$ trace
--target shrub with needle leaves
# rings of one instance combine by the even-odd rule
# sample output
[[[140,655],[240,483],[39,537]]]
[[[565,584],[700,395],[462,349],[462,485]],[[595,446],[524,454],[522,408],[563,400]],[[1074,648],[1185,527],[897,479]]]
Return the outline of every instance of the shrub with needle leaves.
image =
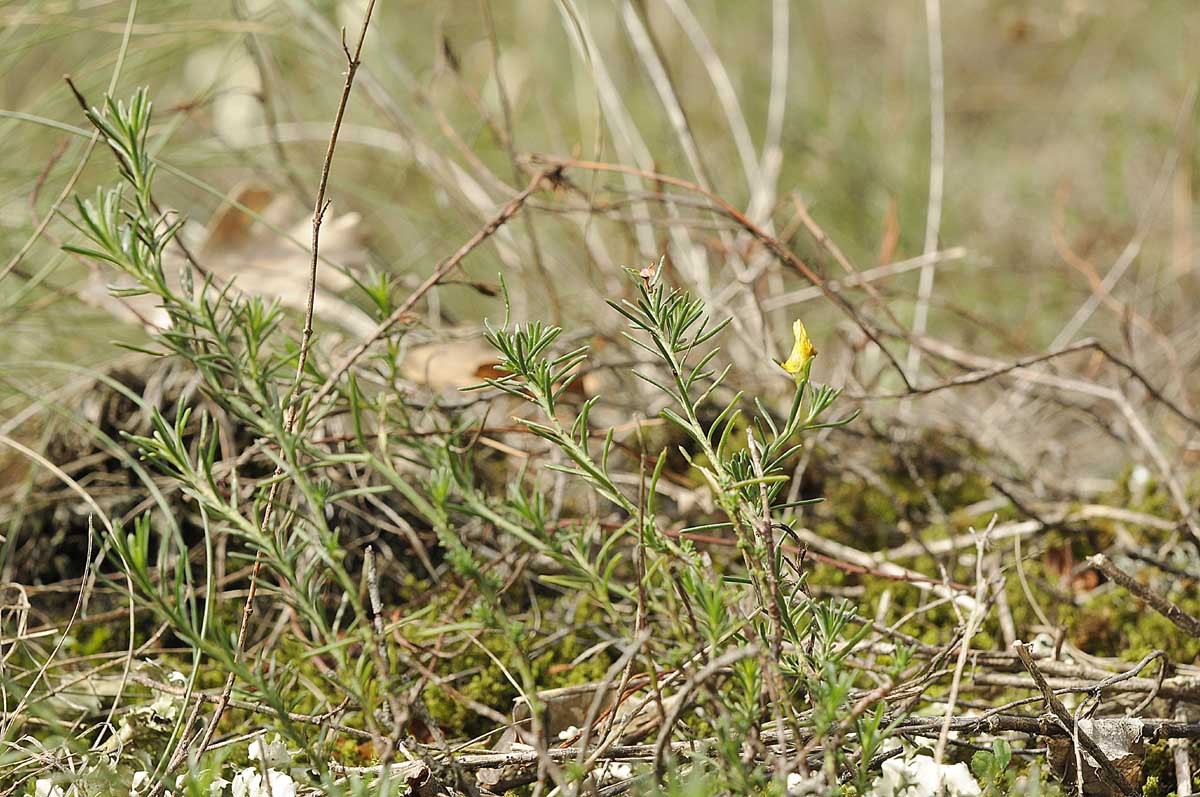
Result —
[[[810,380],[816,350],[799,320],[792,355],[779,366],[792,384],[791,400],[781,413],[731,387],[732,365],[720,366],[718,340],[730,320],[713,320],[702,301],[667,284],[662,265],[630,273],[633,295],[609,305],[627,321],[626,339],[645,356],[634,374],[665,402],[660,416],[683,436],[661,450],[648,452],[640,424],[636,430],[641,466],[636,491],[616,470],[629,468],[629,445],[592,428],[598,394],[579,402],[571,391],[590,355],[586,345],[560,351],[563,329],[536,321],[485,326],[500,372],[472,389],[525,402],[537,413],[519,423],[562,455],[543,469],[581,485],[601,500],[595,513],[566,518],[549,509],[544,478],[519,468],[499,487],[485,476],[472,415],[411,409],[393,397],[401,390],[394,345],[314,406],[305,388],[325,375],[318,349],[297,390],[289,378],[298,355],[279,333],[286,323],[280,308],[197,276],[198,265],[186,261],[177,280],[164,273],[164,250],[175,242],[182,220],[160,212],[153,196],[154,161],[146,147],[151,105],[141,90],[128,104],[111,102],[87,115],[117,157],[123,184],[76,203],[75,225],[86,241],[72,251],[116,265],[137,282],[132,292],[156,297],[172,322],[156,339],[167,352],[194,366],[207,399],[256,439],[247,452],[223,451],[219,421],[210,411],[181,404],[173,421],[148,407],[153,431],[127,440],[191,501],[204,542],[203,562],[194,565],[180,525],[143,514],[128,534],[118,524],[109,540],[137,600],[193,652],[189,695],[202,669],[215,666],[273,712],[281,733],[321,772],[332,751],[293,717],[298,706],[345,706],[348,721],[371,735],[379,749],[419,751],[423,744],[407,736],[410,721],[436,727],[425,700],[432,676],[394,636],[416,616],[384,624],[374,555],[338,525],[336,507],[390,498],[438,540],[438,557],[458,581],[468,613],[453,620],[455,631],[467,631],[530,708],[530,724],[515,729],[525,743],[544,751],[549,740],[542,671],[529,651],[529,630],[494,551],[478,542],[485,530],[499,535],[501,549],[553,563],[541,584],[571,593],[625,632],[622,663],[608,674],[641,709],[619,711],[585,730],[587,740],[607,746],[653,735],[653,767],[671,794],[699,778],[710,792],[740,794],[785,788],[789,775],[811,771],[832,789],[846,769],[862,774],[898,718],[884,712],[885,688],[864,699],[861,674],[848,659],[868,629],[848,603],[816,601],[808,594],[803,556],[788,553],[797,509],[812,500],[784,501],[791,466],[806,434],[852,421],[825,418],[841,391]],[[233,616],[217,604],[214,583],[221,540],[236,558],[260,561],[270,600],[291,619],[276,632],[277,656],[251,661],[239,656]],[[660,483],[671,460],[699,475],[719,514],[692,527],[661,499]],[[713,562],[689,537],[702,532],[729,534],[741,560]],[[351,426],[339,448],[313,442],[307,431],[342,414]],[[167,778],[164,763],[190,730],[181,713],[161,752],[153,778]],[[243,458],[274,466],[279,476],[251,481],[239,472]],[[907,651],[899,650],[882,669],[893,683],[910,667]],[[589,777],[589,766],[548,770],[560,786]],[[683,738],[698,743],[685,764],[674,755],[670,741]],[[298,425],[286,419],[293,391],[301,400]],[[263,521],[268,496],[282,503]],[[386,291],[370,298],[390,313]],[[509,707],[493,704],[479,710],[501,715]],[[438,565],[427,558],[424,566],[438,579]]]

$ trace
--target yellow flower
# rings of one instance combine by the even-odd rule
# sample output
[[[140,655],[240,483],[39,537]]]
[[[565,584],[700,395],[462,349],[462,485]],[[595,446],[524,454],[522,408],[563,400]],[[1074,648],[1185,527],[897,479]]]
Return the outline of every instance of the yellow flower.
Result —
[[[808,378],[812,362],[817,352],[810,339],[802,321],[797,319],[793,325],[793,332],[795,340],[792,350],[788,359],[780,364],[783,369],[793,376],[797,381]]]

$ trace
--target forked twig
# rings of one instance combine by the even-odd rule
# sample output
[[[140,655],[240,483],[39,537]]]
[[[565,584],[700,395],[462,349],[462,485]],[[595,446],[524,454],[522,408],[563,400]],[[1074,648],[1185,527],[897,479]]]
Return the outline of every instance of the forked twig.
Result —
[[[422,297],[445,277],[471,252],[515,215],[530,197],[539,190],[543,180],[554,176],[558,169],[549,169],[538,172],[526,187],[503,207],[484,227],[479,230],[450,257],[438,264],[428,278],[410,294],[408,298],[377,326],[373,333],[359,343],[355,348],[334,370],[314,395],[312,404],[316,405],[330,394],[347,372],[368,349],[406,316]]]
[[[1087,350],[1095,351],[1127,374],[1145,389],[1151,398],[1161,404],[1181,420],[1200,430],[1200,418],[1191,415],[1157,388],[1136,368],[1121,358],[1113,354],[1095,338],[1086,338],[1077,342],[1055,350],[976,370],[948,380],[922,388],[915,388],[904,393],[862,395],[854,397],[863,400],[901,399],[917,395],[925,395],[949,389],[980,383],[1005,374],[1055,359],[1065,355]],[[918,345],[928,349],[934,347],[934,342],[927,338],[917,340]],[[943,356],[950,350],[943,345],[939,345],[933,353]]]
[[[712,203],[713,210],[734,220],[787,267],[801,275],[815,286],[847,315],[872,343],[876,345],[894,368],[907,390],[913,389],[904,369],[882,342],[877,331],[847,299],[831,289],[826,281],[777,238],[763,229],[725,199],[695,183],[668,175],[619,164],[558,157],[536,154],[529,157],[534,162],[553,164],[560,169],[572,168],[596,172],[608,172],[629,175],[675,187],[704,196]]]
[[[1025,669],[1030,673],[1043,697],[1047,708],[1065,728],[1077,734],[1079,744],[1097,764],[1105,776],[1128,797],[1136,797],[1137,791],[1131,787],[1093,739],[1076,725],[1074,718],[1054,692],[1037,666],[1027,645],[1019,640],[1012,645]],[[1077,772],[1077,777],[1082,778],[1083,772]]]

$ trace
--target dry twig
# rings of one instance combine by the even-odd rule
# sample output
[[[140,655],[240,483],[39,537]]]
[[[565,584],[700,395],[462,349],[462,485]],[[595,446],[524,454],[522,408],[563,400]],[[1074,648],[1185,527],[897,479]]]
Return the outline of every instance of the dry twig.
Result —
[[[1108,780],[1128,797],[1136,797],[1137,792],[1124,778],[1093,739],[1079,728],[1074,719],[1049,685],[1035,663],[1027,645],[1019,640],[1012,645],[1023,665],[1033,678],[1046,703],[1047,708],[1062,726],[1077,737],[1079,744],[1098,765]],[[1077,776],[1082,778],[1081,771]]]
[[[1119,568],[1105,554],[1096,554],[1088,560],[1090,565],[1099,569],[1112,580],[1148,604],[1186,633],[1200,639],[1200,621],[1173,603],[1144,586],[1127,573]]]

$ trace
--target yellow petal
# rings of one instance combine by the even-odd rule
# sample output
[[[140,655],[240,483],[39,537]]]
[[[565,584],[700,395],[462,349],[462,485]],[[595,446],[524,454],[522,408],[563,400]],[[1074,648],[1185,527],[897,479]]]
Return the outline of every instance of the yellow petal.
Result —
[[[795,339],[793,347],[789,357],[781,365],[784,370],[798,378],[806,378],[812,361],[816,357],[817,352],[810,339],[802,321],[796,320],[793,325],[793,332]]]

